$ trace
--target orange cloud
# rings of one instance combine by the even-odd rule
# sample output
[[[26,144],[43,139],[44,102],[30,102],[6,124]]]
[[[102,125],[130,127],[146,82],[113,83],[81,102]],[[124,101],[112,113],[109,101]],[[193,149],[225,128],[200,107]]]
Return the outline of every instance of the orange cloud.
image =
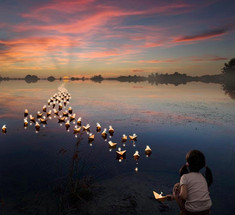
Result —
[[[55,60],[59,63],[64,63],[68,62],[68,57],[61,56],[61,53],[68,52],[70,48],[75,46],[79,47],[81,43],[79,39],[76,39],[65,36],[56,36],[52,37],[28,37],[19,39],[7,40],[0,40],[0,45],[6,47],[0,51],[0,60],[5,66],[9,66],[10,63],[15,65],[11,65],[11,69],[25,69],[38,70],[43,68],[46,69],[55,69],[55,65],[42,65],[49,61]],[[33,61],[34,65],[27,65]],[[54,55],[53,57],[50,55]]]

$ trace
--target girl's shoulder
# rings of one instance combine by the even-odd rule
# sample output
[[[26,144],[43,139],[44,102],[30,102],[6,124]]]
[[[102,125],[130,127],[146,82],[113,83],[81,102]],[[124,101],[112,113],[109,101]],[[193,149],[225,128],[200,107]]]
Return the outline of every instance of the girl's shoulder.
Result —
[[[180,185],[187,184],[191,181],[199,181],[203,180],[204,181],[205,179],[203,175],[201,173],[197,172],[192,172],[185,174],[181,176],[180,181]]]
[[[180,177],[182,178],[183,177],[188,178],[192,177],[196,177],[200,178],[201,177],[205,177],[199,172],[191,172],[184,174]]]

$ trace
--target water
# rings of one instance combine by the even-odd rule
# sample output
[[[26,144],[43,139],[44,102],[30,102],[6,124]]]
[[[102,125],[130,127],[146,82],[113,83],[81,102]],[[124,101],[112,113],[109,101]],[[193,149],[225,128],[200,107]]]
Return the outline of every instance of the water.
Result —
[[[14,208],[20,199],[34,198],[39,192],[52,193],[53,187],[58,181],[65,180],[69,176],[92,176],[95,182],[112,181],[116,176],[127,175],[131,178],[138,178],[140,174],[146,176],[145,184],[150,176],[159,183],[155,185],[160,187],[164,193],[170,192],[174,183],[179,180],[178,170],[185,162],[185,154],[192,149],[202,150],[207,160],[207,164],[212,170],[214,177],[214,183],[210,190],[213,203],[213,214],[234,214],[233,196],[235,176],[235,117],[234,100],[224,93],[219,84],[192,83],[178,86],[166,85],[153,86],[146,83],[123,83],[112,81],[105,81],[100,84],[88,81],[82,82],[63,82],[57,81],[53,82],[41,81],[31,84],[20,81],[0,82],[0,126],[7,125],[7,135],[0,134],[0,198],[8,208]],[[66,88],[72,97],[67,107],[71,106],[77,118],[82,117],[82,125],[91,124],[91,132],[95,134],[95,140],[92,144],[88,143],[88,135],[84,131],[80,140],[73,135],[74,124],[71,123],[70,132],[66,131],[64,125],[60,126],[57,119],[52,116],[45,128],[41,127],[40,132],[36,135],[34,125],[23,128],[23,114],[26,107],[33,116],[42,109],[43,105],[47,104],[47,100],[58,91],[59,86]],[[101,124],[102,130],[110,125],[115,129],[114,136],[105,141],[95,129],[96,121]],[[119,147],[127,150],[125,159],[120,163],[116,158],[116,149],[109,150],[108,140],[117,141]],[[121,142],[122,134],[127,135],[137,133],[138,137],[136,144],[128,140],[124,147]],[[144,151],[147,144],[152,148],[152,155],[147,158]],[[133,155],[137,149],[141,155],[138,163],[133,159]],[[76,152],[79,158],[75,163],[73,159]],[[158,190],[158,187],[150,187],[149,190]],[[137,166],[139,172],[134,172]]]

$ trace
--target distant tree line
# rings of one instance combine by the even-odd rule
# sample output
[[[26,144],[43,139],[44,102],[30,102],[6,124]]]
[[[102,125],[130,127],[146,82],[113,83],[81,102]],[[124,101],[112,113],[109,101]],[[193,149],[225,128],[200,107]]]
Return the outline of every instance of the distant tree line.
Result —
[[[95,82],[99,82],[100,83],[104,80],[116,80],[122,82],[140,82],[147,81],[152,84],[175,84],[173,85],[186,84],[187,82],[198,81],[208,83],[219,83],[223,84],[225,89],[227,89],[226,86],[233,86],[235,81],[235,58],[232,58],[229,62],[225,63],[223,68],[222,69],[222,73],[217,75],[190,76],[176,72],[172,74],[167,74],[169,73],[163,74],[153,73],[147,76],[148,77],[135,75],[121,76],[117,77],[107,78],[102,77],[102,75],[96,75],[90,78],[83,77],[81,78],[75,77],[67,78],[66,80],[72,80],[70,81],[80,80],[84,81],[89,79]],[[5,80],[24,80],[28,83],[34,83],[41,79],[36,76],[37,75],[26,75],[25,78],[17,78],[1,77],[0,75],[0,81]],[[49,76],[48,78],[41,80],[47,80],[51,82],[57,79],[53,76]],[[59,78],[56,80],[65,80],[64,78]]]

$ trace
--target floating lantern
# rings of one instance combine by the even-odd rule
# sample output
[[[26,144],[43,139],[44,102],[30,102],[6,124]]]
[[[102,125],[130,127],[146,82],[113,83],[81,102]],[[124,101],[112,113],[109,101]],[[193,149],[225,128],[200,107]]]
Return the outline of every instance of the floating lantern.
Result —
[[[65,124],[66,130],[68,130],[70,126],[70,124],[69,119]]]
[[[90,125],[88,123],[86,126],[82,126],[84,131],[89,131],[90,127]]]
[[[110,148],[115,148],[117,145],[118,144],[111,141],[108,142]]]
[[[59,103],[59,111],[63,110],[62,109],[62,105],[63,104]]]
[[[34,118],[31,114],[29,117],[31,122],[35,123],[35,116]]]
[[[28,115],[28,109],[25,109],[24,113],[24,117],[27,117]]]
[[[74,114],[70,116],[70,122],[74,121],[76,116],[75,112]]]
[[[51,116],[52,111],[50,109],[47,113],[47,117]]]
[[[38,133],[40,129],[40,125],[37,121],[35,125],[36,133]]]
[[[163,192],[160,193],[160,194],[154,191],[153,192],[154,196],[156,200],[158,200],[162,202],[167,199],[167,196],[163,196]]]
[[[2,128],[2,133],[5,134],[7,133],[7,129],[6,125],[3,125]]]
[[[127,141],[127,137],[124,133],[122,137],[122,142],[126,142]]]
[[[101,131],[101,127],[100,123],[97,122],[96,125],[96,130],[97,132]]]
[[[129,135],[130,140],[132,140],[136,141],[137,139],[137,135],[134,133],[133,135]]]
[[[64,113],[63,111],[63,116],[68,117],[68,112],[66,110]]]
[[[58,118],[58,123],[66,122],[65,121],[65,117],[62,117]]]
[[[82,118],[80,116],[77,121],[77,125],[80,126],[81,126],[81,122]]]
[[[72,114],[72,107],[69,107],[68,110],[69,113]]]
[[[37,116],[37,118],[41,118],[43,114],[38,111]]]
[[[112,137],[113,136],[114,130],[110,124],[109,126],[109,133]]]
[[[53,109],[54,113],[54,115],[58,115],[57,116],[59,115],[59,111],[58,111],[55,109]]]
[[[123,150],[123,152],[119,146],[118,151],[116,151],[116,159],[120,162],[124,159],[126,159],[126,150]]]
[[[47,120],[44,118],[40,118],[40,123],[45,124],[47,124]]]
[[[106,134],[107,129],[105,127],[103,131],[101,134],[101,135],[105,140],[107,137],[107,132]]]
[[[80,132],[81,131],[81,127],[77,128],[77,126],[75,126],[74,130],[74,134],[76,134]]]
[[[45,104],[42,109],[44,113],[45,111],[46,113],[46,110],[47,108]]]
[[[27,119],[24,119],[24,128],[26,129],[28,125],[28,123]]]
[[[150,156],[152,152],[151,148],[147,145],[146,144],[145,153],[146,157],[149,157]]]
[[[126,154],[126,150],[123,150],[122,152],[121,148],[118,148],[118,151],[115,152],[120,156],[124,156]]]
[[[133,156],[136,161],[140,158],[139,152],[137,151],[136,151]]]
[[[94,140],[95,135],[91,133],[90,132],[88,139],[89,142],[95,141]]]

